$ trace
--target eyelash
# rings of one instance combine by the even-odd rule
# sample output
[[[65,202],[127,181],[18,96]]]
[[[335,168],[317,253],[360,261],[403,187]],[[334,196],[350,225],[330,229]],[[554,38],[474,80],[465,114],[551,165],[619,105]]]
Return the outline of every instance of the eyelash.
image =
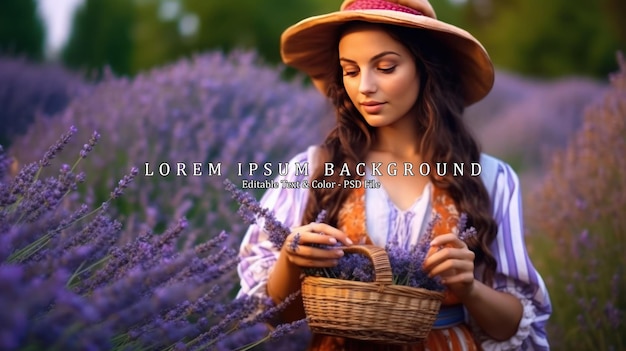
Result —
[[[391,66],[393,67],[385,68],[378,68],[376,69],[382,73],[387,74],[393,73],[392,72],[395,70],[396,66]],[[353,77],[357,75],[358,73],[358,71],[346,71],[344,74],[344,76]]]

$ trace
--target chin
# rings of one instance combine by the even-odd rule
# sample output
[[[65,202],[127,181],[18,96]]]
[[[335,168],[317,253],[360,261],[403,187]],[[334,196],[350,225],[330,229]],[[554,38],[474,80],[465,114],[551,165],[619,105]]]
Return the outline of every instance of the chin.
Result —
[[[368,116],[364,118],[366,122],[366,123],[372,127],[382,127],[387,126],[393,123],[394,122],[381,116]]]
[[[384,127],[388,125],[387,123],[368,123],[368,125],[375,128],[379,128]]]

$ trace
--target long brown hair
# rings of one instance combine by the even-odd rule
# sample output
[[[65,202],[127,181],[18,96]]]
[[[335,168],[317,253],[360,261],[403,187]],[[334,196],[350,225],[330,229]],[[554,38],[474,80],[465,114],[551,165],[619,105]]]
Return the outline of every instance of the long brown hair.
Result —
[[[463,163],[468,175],[470,164],[480,160],[480,147],[462,120],[464,109],[461,85],[453,70],[453,56],[429,32],[398,26],[378,24],[395,39],[407,47],[415,60],[420,79],[420,92],[416,102],[418,120],[419,150],[424,161],[430,164],[432,170],[437,162],[450,164]],[[343,78],[337,56],[337,60],[329,70],[328,93],[336,109],[336,125],[328,135],[322,145],[322,161],[333,163],[336,168],[331,181],[363,178],[357,175],[340,176],[339,167],[345,163],[352,169],[365,158],[373,142],[375,128],[368,125],[348,96],[343,84]],[[484,279],[490,283],[496,268],[496,262],[489,248],[497,233],[497,226],[491,214],[491,202],[487,191],[480,177],[469,176],[455,177],[449,174],[443,177],[434,176],[431,171],[430,180],[434,185],[446,190],[454,200],[460,211],[466,213],[468,218],[467,225],[475,227],[479,235],[469,240],[468,245],[476,254],[476,265],[485,264]],[[337,227],[338,213],[349,193],[340,187],[311,190],[302,223],[311,223],[322,209],[327,211],[326,223]],[[311,178],[319,180],[325,179],[322,167],[318,167]],[[359,22],[352,22],[345,25],[337,38],[337,42],[347,27]]]

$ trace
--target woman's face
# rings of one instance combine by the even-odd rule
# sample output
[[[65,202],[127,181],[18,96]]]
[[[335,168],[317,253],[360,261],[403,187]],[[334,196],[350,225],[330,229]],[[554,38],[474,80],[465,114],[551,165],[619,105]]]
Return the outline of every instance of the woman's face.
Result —
[[[415,118],[410,113],[417,99],[419,91],[419,78],[414,58],[405,46],[394,39],[380,27],[364,25],[349,29],[341,38],[339,42],[339,58],[342,69],[344,86],[350,99],[369,125],[376,127],[390,126],[405,118]]]

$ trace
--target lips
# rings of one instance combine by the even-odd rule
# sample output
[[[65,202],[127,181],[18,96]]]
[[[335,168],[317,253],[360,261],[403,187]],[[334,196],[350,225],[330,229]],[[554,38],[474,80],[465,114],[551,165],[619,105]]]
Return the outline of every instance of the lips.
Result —
[[[379,113],[382,109],[384,105],[384,102],[370,101],[365,101],[360,103],[361,106],[364,112],[368,114],[375,114]]]
[[[365,101],[360,103],[363,106],[374,106],[378,105],[383,104],[383,102],[373,101]]]

